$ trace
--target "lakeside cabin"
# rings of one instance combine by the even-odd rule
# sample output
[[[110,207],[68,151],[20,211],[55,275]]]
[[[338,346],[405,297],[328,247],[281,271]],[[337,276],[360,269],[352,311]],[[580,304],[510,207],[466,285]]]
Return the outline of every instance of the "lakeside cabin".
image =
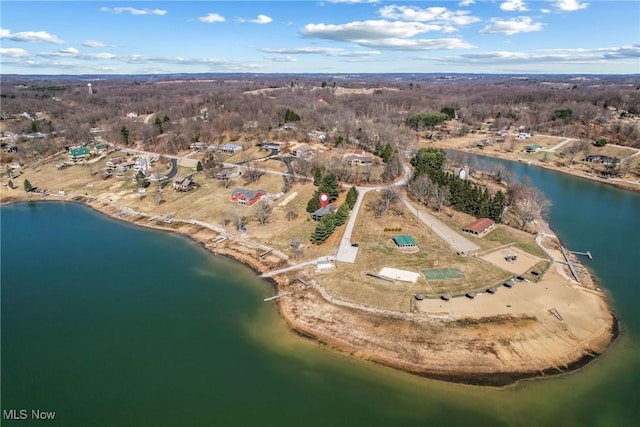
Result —
[[[537,144],[530,144],[532,145],[528,145],[525,149],[526,153],[535,153],[541,150],[542,148],[543,147]]]
[[[463,228],[463,232],[477,236],[481,236],[489,232],[494,229],[495,225],[494,221],[488,218],[480,218],[467,226]]]

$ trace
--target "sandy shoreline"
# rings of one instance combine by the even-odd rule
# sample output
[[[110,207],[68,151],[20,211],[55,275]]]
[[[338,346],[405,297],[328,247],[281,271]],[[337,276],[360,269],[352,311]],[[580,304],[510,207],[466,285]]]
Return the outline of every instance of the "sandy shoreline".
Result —
[[[501,288],[495,295],[483,294],[473,301],[458,297],[447,303],[440,300],[417,301],[414,311],[393,316],[330,301],[320,282],[307,290],[286,275],[275,276],[270,280],[276,292],[293,291],[291,296],[277,300],[279,313],[292,331],[301,336],[362,359],[372,361],[428,378],[477,385],[503,386],[527,378],[561,374],[578,369],[601,354],[615,339],[619,333],[617,319],[607,305],[602,293],[570,283],[552,267],[541,282],[521,284],[511,289]],[[221,255],[241,262],[260,274],[282,267],[284,260],[273,257],[260,258],[261,251],[232,239],[221,245],[211,243],[219,234],[202,226],[179,221],[168,223],[153,221],[143,215],[120,216],[121,209],[116,206],[74,201],[115,219],[149,228],[180,233],[217,256]],[[48,201],[24,194],[8,202]],[[547,311],[552,306],[558,309],[564,318],[562,323]],[[72,201],[57,196],[50,201]]]

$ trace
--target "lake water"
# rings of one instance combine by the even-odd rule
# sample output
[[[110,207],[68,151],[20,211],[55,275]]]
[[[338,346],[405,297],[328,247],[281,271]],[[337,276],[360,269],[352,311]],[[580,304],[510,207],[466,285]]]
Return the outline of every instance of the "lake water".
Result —
[[[551,225],[570,249],[592,251],[594,259],[585,261],[606,288],[622,324],[622,335],[609,351],[577,373],[543,380],[523,382],[505,389],[459,385],[423,379],[333,352],[289,332],[272,305],[261,300],[273,293],[272,286],[238,263],[209,254],[195,243],[175,235],[134,227],[105,217],[79,205],[58,203],[24,203],[1,207],[2,409],[56,411],[54,422],[3,420],[2,425],[121,426],[448,426],[466,425],[487,426],[632,426],[640,417],[640,316],[638,306],[640,195],[523,164],[505,163],[518,174],[526,174],[554,202],[550,214]]]

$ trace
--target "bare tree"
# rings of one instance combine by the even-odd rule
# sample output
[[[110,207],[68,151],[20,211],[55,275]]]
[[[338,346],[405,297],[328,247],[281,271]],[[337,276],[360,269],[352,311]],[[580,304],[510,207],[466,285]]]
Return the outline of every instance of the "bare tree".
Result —
[[[436,185],[433,187],[434,203],[434,208],[436,211],[440,211],[444,205],[448,200],[450,193],[449,188],[444,185]]]
[[[293,240],[292,240],[290,245],[292,250],[293,256],[293,258],[297,259],[301,257],[303,255],[302,244],[301,242],[295,239]]]
[[[296,210],[292,208],[287,211],[286,216],[288,221],[291,221],[297,218],[298,216],[298,214]]]
[[[521,192],[519,196],[511,205],[511,212],[517,219],[521,228],[526,229],[534,220],[542,218],[545,214],[547,209],[551,204],[537,188],[527,187],[526,190]]]
[[[254,183],[258,181],[263,176],[265,172],[262,170],[255,167],[252,163],[248,163],[245,172],[245,176],[250,182]]]
[[[431,180],[427,175],[422,175],[417,178],[409,183],[407,187],[408,192],[414,197],[422,204],[427,205],[433,194],[434,184]]]
[[[256,205],[256,210],[255,214],[256,218],[261,225],[264,225],[268,220],[272,212],[272,208],[270,204],[265,200],[261,200]]]

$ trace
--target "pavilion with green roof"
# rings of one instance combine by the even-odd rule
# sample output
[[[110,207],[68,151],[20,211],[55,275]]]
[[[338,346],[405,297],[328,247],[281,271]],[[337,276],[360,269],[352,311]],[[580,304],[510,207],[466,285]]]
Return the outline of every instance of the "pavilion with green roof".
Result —
[[[411,236],[407,235],[398,235],[393,238],[393,240],[398,247],[403,248],[413,248],[417,247],[416,241]]]

